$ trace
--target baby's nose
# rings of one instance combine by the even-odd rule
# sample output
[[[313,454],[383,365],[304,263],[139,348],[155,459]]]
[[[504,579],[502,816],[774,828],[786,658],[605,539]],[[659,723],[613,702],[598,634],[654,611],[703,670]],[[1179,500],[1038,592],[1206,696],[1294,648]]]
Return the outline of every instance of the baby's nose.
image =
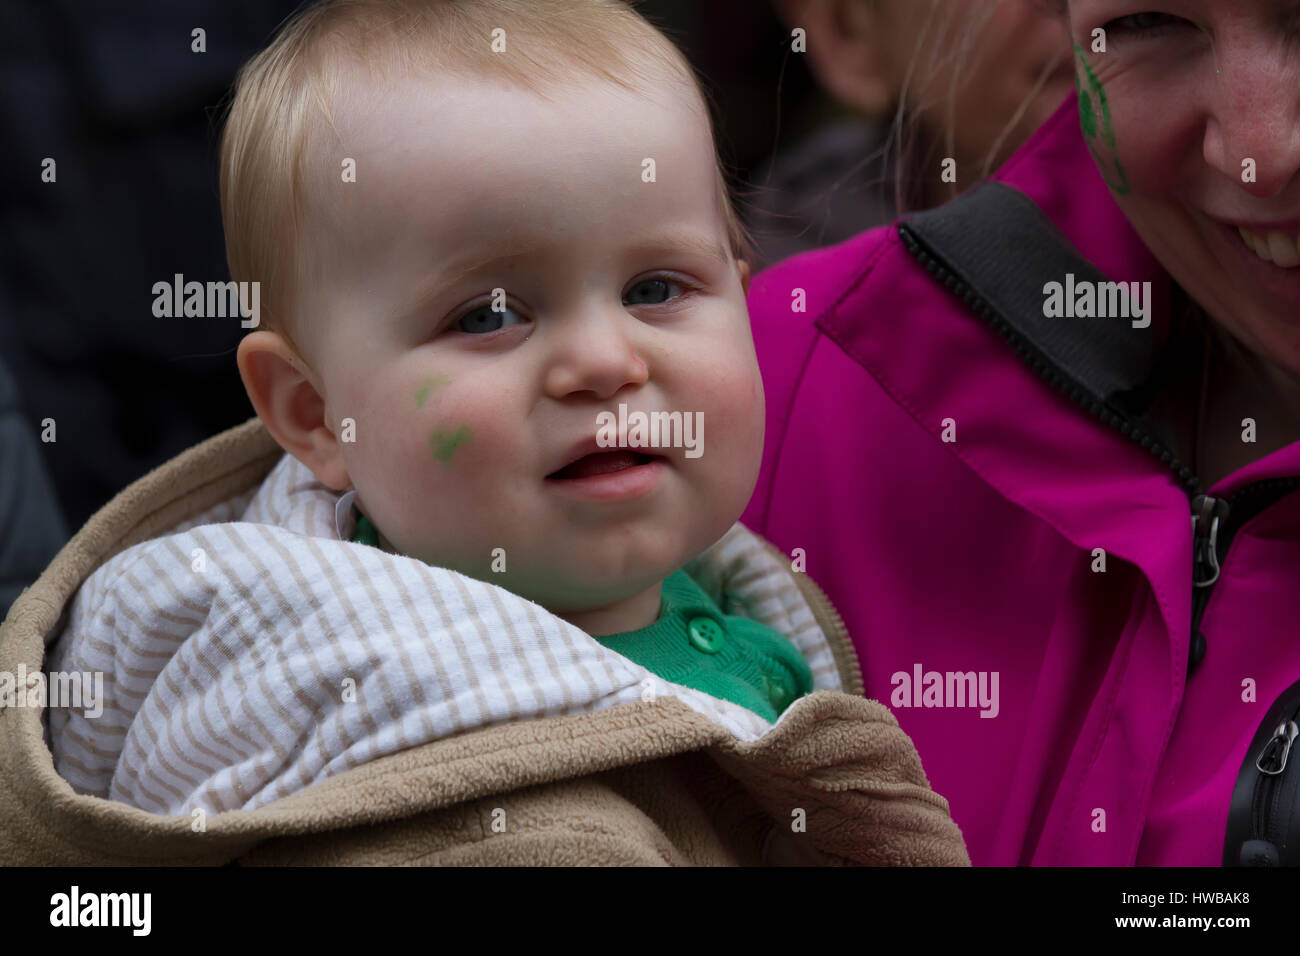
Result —
[[[633,320],[625,316],[620,319],[587,319],[571,323],[568,328],[556,329],[546,376],[546,391],[551,397],[562,399],[578,393],[589,392],[599,399],[609,399],[626,386],[644,384],[649,378],[649,368],[628,326]]]

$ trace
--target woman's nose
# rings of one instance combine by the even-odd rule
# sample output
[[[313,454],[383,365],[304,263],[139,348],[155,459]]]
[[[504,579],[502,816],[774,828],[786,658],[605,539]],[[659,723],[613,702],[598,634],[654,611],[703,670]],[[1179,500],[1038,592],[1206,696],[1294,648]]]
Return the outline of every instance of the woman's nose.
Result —
[[[1296,58],[1273,49],[1263,56],[1260,50],[1241,49],[1219,60],[1204,141],[1205,161],[1255,196],[1267,199],[1281,195],[1300,173],[1300,85]]]
[[[549,363],[545,379],[545,388],[548,395],[559,400],[587,391],[600,400],[611,398],[626,386],[644,384],[649,378],[648,367],[634,338],[636,321],[620,309],[592,308],[583,313],[569,315],[555,322],[551,329]]]

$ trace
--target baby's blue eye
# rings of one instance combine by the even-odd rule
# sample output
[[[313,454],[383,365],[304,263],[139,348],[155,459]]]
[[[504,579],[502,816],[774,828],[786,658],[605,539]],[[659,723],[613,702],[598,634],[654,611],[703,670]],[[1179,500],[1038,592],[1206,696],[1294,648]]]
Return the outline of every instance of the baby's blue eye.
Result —
[[[502,311],[495,311],[489,306],[482,306],[466,313],[457,320],[456,326],[460,331],[472,334],[484,334],[494,332],[508,325],[520,324],[526,320],[512,309],[507,308]],[[514,316],[517,321],[507,321],[508,316]]]
[[[669,289],[674,287],[681,288],[680,284],[664,277],[657,277],[640,281],[634,285],[625,297],[624,302],[627,305],[661,304],[671,298]]]

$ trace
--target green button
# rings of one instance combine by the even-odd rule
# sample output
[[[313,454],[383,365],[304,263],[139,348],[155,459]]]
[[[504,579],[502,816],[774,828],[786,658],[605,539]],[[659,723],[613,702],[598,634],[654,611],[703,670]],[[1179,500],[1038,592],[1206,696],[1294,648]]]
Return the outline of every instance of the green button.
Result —
[[[698,616],[688,621],[688,631],[690,643],[699,651],[709,654],[715,654],[721,650],[725,642],[725,636],[722,628],[714,619],[704,616]]]
[[[778,712],[783,710],[791,701],[793,696],[789,684],[783,676],[763,675],[763,682],[764,692]]]

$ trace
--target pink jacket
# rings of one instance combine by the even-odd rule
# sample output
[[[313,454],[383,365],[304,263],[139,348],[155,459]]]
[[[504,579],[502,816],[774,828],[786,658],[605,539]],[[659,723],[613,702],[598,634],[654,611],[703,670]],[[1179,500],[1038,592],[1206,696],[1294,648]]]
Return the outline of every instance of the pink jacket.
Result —
[[[841,610],[857,649],[868,695],[888,705],[917,747],[933,789],[947,797],[976,865],[1220,865],[1231,798],[1249,751],[1251,774],[1266,712],[1300,677],[1300,441],[1204,489],[1151,451],[1119,418],[1051,387],[1054,365],[1030,348],[1025,359],[994,330],[996,323],[947,290],[893,225],[780,263],[754,279],[749,302],[769,406],[763,471],[743,521],[804,565]],[[1029,198],[1104,277],[1152,281],[1157,303],[1152,327],[1114,338],[1157,350],[1168,327],[1169,280],[1114,203],[1082,140],[1072,97],[993,178]],[[1037,242],[989,234],[1007,274],[1040,299],[1048,278],[1024,265],[1037,255]],[[1195,589],[1192,579],[1213,577],[1208,552],[1213,516],[1188,520],[1197,491],[1228,503],[1213,540],[1222,569],[1213,586]],[[1054,319],[1070,335],[1110,325],[1108,335],[1131,328],[1126,320]],[[1104,379],[1133,358],[1118,345],[1103,345],[1095,376]],[[1204,657],[1188,672],[1197,629]]]

